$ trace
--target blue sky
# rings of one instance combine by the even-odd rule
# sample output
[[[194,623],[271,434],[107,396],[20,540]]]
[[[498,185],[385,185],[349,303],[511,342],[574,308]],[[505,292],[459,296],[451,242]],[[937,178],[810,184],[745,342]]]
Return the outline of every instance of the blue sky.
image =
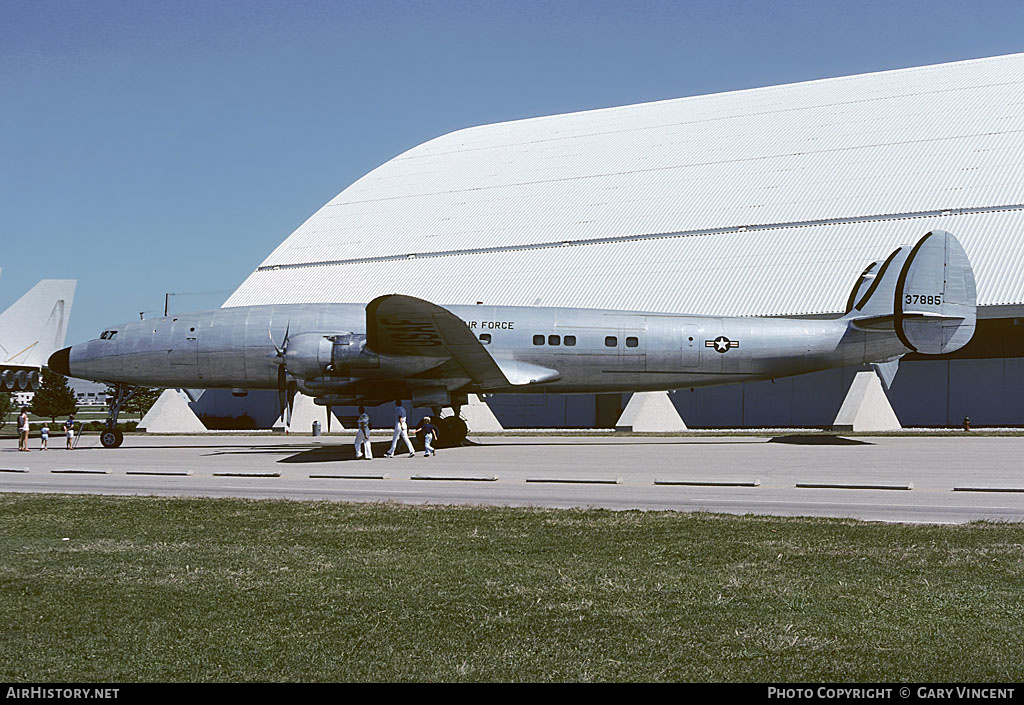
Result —
[[[441,2],[239,1],[0,0],[0,310],[42,278],[79,279],[68,343],[93,338],[108,324],[162,311],[165,293],[173,293],[171,312],[217,307],[272,250],[310,215],[358,177],[412,146],[458,128],[519,118],[1024,51],[1024,3],[977,0],[973,3],[905,1],[661,1]]]

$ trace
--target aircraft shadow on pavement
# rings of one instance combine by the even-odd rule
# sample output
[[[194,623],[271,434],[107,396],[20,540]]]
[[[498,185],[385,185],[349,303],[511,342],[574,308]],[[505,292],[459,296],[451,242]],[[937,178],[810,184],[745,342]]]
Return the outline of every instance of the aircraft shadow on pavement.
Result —
[[[831,446],[854,445],[875,445],[870,442],[830,435],[793,435],[774,437],[767,442],[800,445],[826,445]]]
[[[277,461],[281,463],[318,463],[363,460],[355,458],[355,450],[354,443],[334,444],[304,450],[295,454]],[[391,440],[373,442],[371,446],[374,459],[384,458],[386,452],[391,448]],[[395,453],[396,457],[403,457],[409,455],[406,446],[400,442]],[[422,441],[414,442],[414,446],[417,456],[422,456],[423,450]],[[462,442],[462,447],[481,445],[467,440]],[[456,449],[439,446],[438,450],[442,453]]]
[[[703,440],[672,439],[660,440],[644,440],[640,443],[640,439],[646,439],[651,437],[636,437],[636,439],[610,440],[591,439],[576,441],[561,441],[547,440],[535,442],[492,442],[489,437],[485,443],[479,443],[475,445],[500,446],[575,446],[579,447],[588,446],[599,446],[630,445],[634,446],[645,445],[716,445],[747,444],[761,442],[761,439],[748,437],[744,440],[739,439]]]

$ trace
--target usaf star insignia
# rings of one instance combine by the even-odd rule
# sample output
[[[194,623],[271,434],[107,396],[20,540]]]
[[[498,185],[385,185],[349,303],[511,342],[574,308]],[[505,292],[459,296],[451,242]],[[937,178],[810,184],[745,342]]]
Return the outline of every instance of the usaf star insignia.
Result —
[[[705,340],[705,347],[714,348],[716,352],[725,354],[730,349],[739,347],[739,341],[733,341],[724,336],[720,336],[712,340]]]

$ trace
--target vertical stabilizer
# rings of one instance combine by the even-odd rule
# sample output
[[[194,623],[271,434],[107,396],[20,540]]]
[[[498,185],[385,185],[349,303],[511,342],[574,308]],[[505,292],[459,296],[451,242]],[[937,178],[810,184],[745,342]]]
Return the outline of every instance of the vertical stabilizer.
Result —
[[[855,327],[863,330],[892,331],[907,350],[924,354],[938,355],[956,351],[968,343],[974,334],[977,314],[975,277],[964,247],[951,233],[935,229],[921,237],[915,244],[898,248],[883,261],[874,263],[865,270],[851,292],[845,317]]]
[[[0,315],[0,365],[42,367],[50,354],[64,346],[72,303],[77,280],[42,280]]]

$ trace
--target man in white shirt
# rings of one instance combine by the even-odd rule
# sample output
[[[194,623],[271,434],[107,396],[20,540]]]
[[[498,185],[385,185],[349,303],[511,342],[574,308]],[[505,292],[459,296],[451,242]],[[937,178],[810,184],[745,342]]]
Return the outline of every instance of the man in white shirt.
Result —
[[[409,457],[414,457],[415,453],[412,445],[408,436],[407,417],[406,411],[402,405],[401,400],[395,400],[395,419],[394,432],[391,446],[385,457],[392,458],[396,450],[399,438],[403,439],[408,450]]]

